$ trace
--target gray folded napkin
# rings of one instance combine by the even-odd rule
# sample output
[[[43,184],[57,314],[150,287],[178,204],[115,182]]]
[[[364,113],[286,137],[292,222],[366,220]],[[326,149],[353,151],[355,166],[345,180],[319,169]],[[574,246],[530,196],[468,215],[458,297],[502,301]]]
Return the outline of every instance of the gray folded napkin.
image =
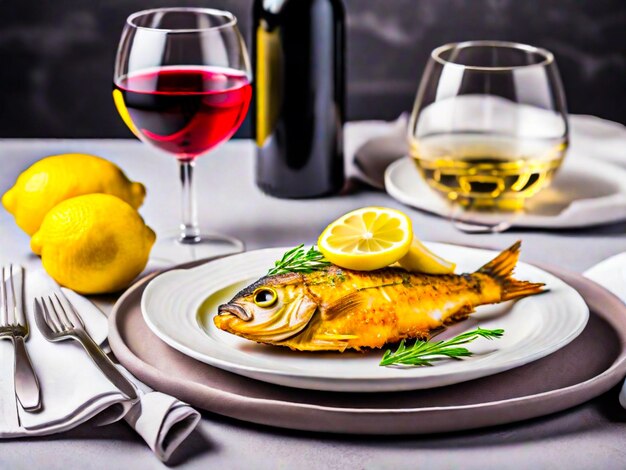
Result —
[[[347,123],[345,127],[345,153],[348,166],[347,171],[348,176],[362,181],[378,189],[384,189],[384,174],[387,167],[394,161],[408,153],[408,148],[406,135],[407,131],[408,115],[404,113],[399,118],[392,122],[382,121],[361,121]]]

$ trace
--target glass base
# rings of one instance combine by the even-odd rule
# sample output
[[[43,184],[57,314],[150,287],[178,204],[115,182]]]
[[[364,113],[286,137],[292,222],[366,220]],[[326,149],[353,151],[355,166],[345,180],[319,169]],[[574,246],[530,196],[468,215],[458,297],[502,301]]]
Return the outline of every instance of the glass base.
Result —
[[[449,218],[456,229],[462,232],[470,234],[495,233],[503,232],[511,228],[524,213],[523,209],[512,211],[506,211],[500,210],[496,207],[486,208],[482,208],[479,210],[474,210],[462,207],[458,205],[452,205],[449,214]]]
[[[201,260],[226,255],[239,253],[245,251],[245,246],[243,242],[236,238],[225,235],[212,233],[201,233],[198,238],[193,241],[181,241],[180,232],[171,232],[158,237],[150,255],[150,266],[154,268],[162,268],[187,262]]]

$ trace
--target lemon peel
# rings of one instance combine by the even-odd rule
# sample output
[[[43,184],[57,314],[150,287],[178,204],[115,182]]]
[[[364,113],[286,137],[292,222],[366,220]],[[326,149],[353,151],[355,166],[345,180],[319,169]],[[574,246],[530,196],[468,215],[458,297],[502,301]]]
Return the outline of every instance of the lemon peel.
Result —
[[[114,195],[129,203],[135,209],[139,208],[143,202],[146,192],[143,184],[130,181],[118,166],[102,158],[86,154],[61,154],[43,158],[21,173],[13,186],[2,197],[2,204],[15,218],[16,224],[29,235],[35,234],[48,211],[64,200],[85,194],[102,193]]]
[[[47,273],[60,284],[77,292],[85,294],[98,294],[118,291],[128,286],[145,267],[156,236],[133,207],[119,198],[106,194],[90,194],[67,199],[57,205],[47,213],[39,229],[31,239],[31,248],[34,253],[40,255],[43,266]]]

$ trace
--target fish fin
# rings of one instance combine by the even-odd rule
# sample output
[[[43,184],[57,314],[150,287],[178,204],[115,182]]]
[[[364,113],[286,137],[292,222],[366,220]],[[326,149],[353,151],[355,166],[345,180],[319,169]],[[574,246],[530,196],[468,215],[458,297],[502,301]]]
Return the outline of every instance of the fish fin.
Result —
[[[480,268],[477,272],[485,274],[495,278],[506,278],[510,276],[517,263],[521,246],[521,241],[518,240],[510,247],[503,251],[491,261]]]
[[[480,268],[477,272],[490,276],[498,282],[502,290],[501,297],[502,301],[510,300],[544,292],[543,283],[534,283],[518,280],[512,277],[513,271],[518,261],[521,244],[521,241],[517,241],[510,247],[502,252],[494,259]]]
[[[364,303],[364,297],[358,290],[340,298],[336,301],[326,306],[323,313],[323,319],[328,320],[349,312],[358,308]]]

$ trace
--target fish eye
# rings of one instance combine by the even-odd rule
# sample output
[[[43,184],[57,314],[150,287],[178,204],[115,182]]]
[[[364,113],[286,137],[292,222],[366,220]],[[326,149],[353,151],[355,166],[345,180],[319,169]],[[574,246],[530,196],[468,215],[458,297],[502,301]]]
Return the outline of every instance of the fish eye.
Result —
[[[254,302],[257,306],[261,307],[266,308],[270,307],[276,303],[277,299],[277,294],[275,290],[271,288],[266,287],[262,287],[254,291],[253,296]]]

